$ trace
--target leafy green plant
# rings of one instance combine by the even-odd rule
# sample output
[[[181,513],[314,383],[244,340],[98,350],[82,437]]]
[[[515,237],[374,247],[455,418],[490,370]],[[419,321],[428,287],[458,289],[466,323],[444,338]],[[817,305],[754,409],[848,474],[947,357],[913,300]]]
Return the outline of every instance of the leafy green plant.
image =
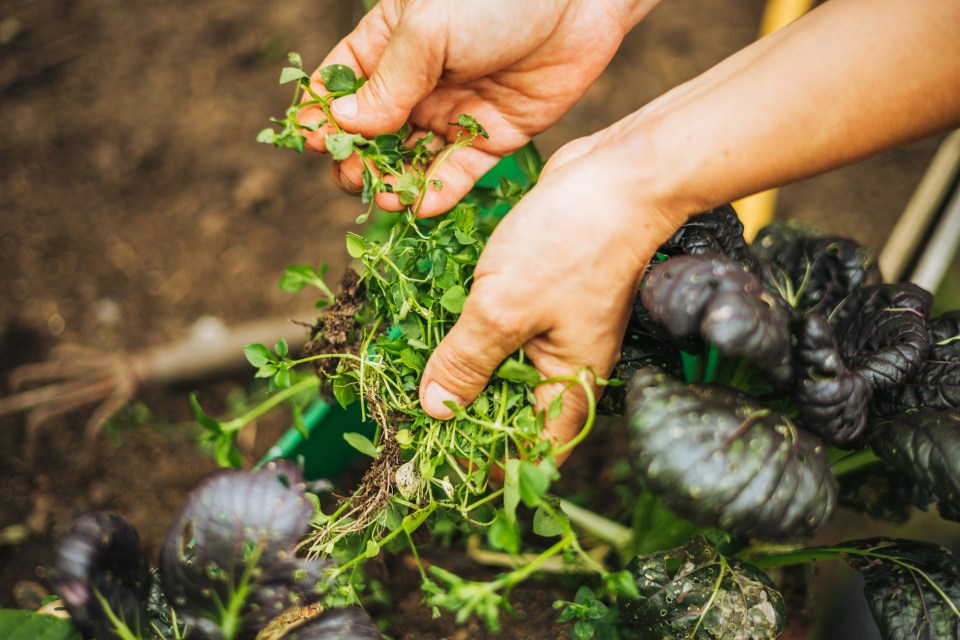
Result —
[[[273,405],[326,393],[345,406],[358,402],[374,433],[347,433],[347,442],[373,460],[358,488],[330,512],[313,515],[314,530],[301,545],[312,555],[336,557],[328,572],[338,599],[362,601],[364,579],[359,566],[383,552],[408,546],[419,567],[427,606],[455,611],[458,622],[475,615],[497,630],[513,586],[550,567],[580,574],[583,586],[572,601],[557,604],[573,638],[774,638],[788,624],[786,601],[765,570],[826,559],[844,559],[867,577],[867,594],[885,638],[956,637],[959,623],[956,560],[947,552],[924,543],[879,539],[804,548],[802,539],[820,531],[839,504],[900,515],[913,503],[923,508],[936,500],[943,516],[954,518],[959,457],[948,454],[960,441],[954,374],[960,362],[957,316],[948,314],[929,323],[930,294],[910,285],[883,285],[869,252],[849,241],[771,226],[749,247],[731,206],[696,215],[661,247],[640,289],[615,374],[598,403],[592,394],[590,370],[544,381],[519,350],[505,361],[480,396],[448,421],[433,420],[418,405],[417,390],[426,360],[462,312],[478,257],[498,217],[491,212],[510,208],[535,183],[541,162],[531,146],[517,155],[527,180],[475,191],[439,220],[421,221],[416,215],[425,190],[444,187],[431,177],[450,152],[488,134],[471,116],[459,116],[460,135],[438,153],[427,136],[411,140],[409,129],[368,138],[342,131],[329,116],[329,101],[362,85],[349,69],[333,66],[319,71],[328,93],[317,96],[295,55],[280,82],[295,82],[294,98],[285,116],[258,139],[302,152],[304,126],[296,120],[300,105],[316,104],[328,114],[327,147],[336,160],[356,154],[364,165],[363,222],[375,211],[374,194],[396,192],[406,209],[375,233],[348,233],[345,247],[360,271],[348,271],[334,296],[321,268],[291,267],[280,284],[286,291],[316,285],[324,308],[304,353],[292,358],[284,344],[247,346],[247,358],[274,387]],[[548,381],[582,389],[592,407],[625,416],[636,477],[624,482],[625,509],[612,520],[554,495],[557,456],[577,445],[595,425],[593,410],[579,436],[564,446],[542,439],[543,425],[562,410],[563,395],[541,412],[534,407],[533,388]],[[419,560],[415,531],[482,531],[488,546],[513,559],[513,568],[488,582],[470,581]],[[231,442],[249,415],[221,424],[194,408],[230,464]],[[868,506],[855,489],[869,476],[900,478],[870,485],[891,491]],[[317,376],[297,373],[308,362]]]

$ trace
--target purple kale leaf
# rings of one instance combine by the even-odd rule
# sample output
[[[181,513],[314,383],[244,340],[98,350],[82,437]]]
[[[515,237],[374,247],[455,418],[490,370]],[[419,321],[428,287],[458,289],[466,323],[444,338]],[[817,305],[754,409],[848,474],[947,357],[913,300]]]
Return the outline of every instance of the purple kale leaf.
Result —
[[[801,322],[797,338],[796,357],[796,384],[795,399],[798,413],[804,425],[829,443],[843,445],[856,440],[866,427],[873,388],[868,380],[859,371],[848,368],[840,354],[833,332],[828,322],[818,314],[813,314]]]
[[[790,340],[790,313],[782,299],[766,290],[758,279],[746,266],[722,256],[692,255],[672,258],[651,267],[641,292],[642,302],[653,320],[663,326],[676,339],[698,334],[715,346],[720,354],[729,357],[742,357],[751,362],[771,377],[775,384],[784,387],[792,381],[792,350]]]
[[[927,407],[933,409],[960,408],[960,310],[956,310],[931,319],[927,328],[930,344],[930,350],[919,372],[904,383],[879,396],[874,404],[875,409],[883,416],[913,408]]]
[[[931,294],[918,286],[908,283],[869,286],[859,290],[843,305],[851,311],[845,320],[834,325],[842,357],[849,367],[864,376],[876,392],[893,388],[902,384],[920,370],[930,348],[930,340],[926,325],[932,300]]]
[[[74,625],[88,636],[103,640],[121,637],[109,616],[116,616],[132,633],[139,634],[148,630],[146,607],[151,581],[148,563],[136,531],[127,521],[117,515],[98,513],[82,516],[75,521],[71,528],[58,542],[51,579],[54,590],[61,597]]]
[[[751,247],[761,264],[760,270],[765,284],[773,290],[777,291],[800,312],[815,312],[829,318],[843,300],[862,287],[881,282],[881,275],[875,259],[869,251],[852,240],[838,237],[813,235],[788,225],[774,224],[762,229]]]
[[[643,482],[667,508],[699,525],[717,526],[731,533],[772,539],[804,536],[816,532],[828,519],[836,503],[836,482],[824,447],[816,438],[796,426],[792,421],[731,388],[715,385],[685,385],[650,367],[637,373],[629,393],[627,415],[635,458]]]
[[[191,496],[169,531],[160,555],[160,575],[169,602],[198,638],[253,638],[267,623],[289,607],[318,601],[324,594],[323,563],[295,558],[294,548],[307,531],[314,508],[305,496],[300,472],[294,464],[284,461],[273,461],[257,472],[223,471],[208,478]]]
[[[869,433],[869,443],[874,453],[892,467],[906,475],[920,487],[928,491],[938,499],[938,509],[943,517],[952,520],[960,520],[957,516],[960,511],[960,409],[938,410],[920,408],[881,418],[871,422]]]
[[[744,228],[732,206],[725,205],[706,212],[694,215],[669,239],[660,247],[659,252],[667,256],[717,254],[725,256],[745,265],[752,270],[756,269],[756,262],[743,236]]]

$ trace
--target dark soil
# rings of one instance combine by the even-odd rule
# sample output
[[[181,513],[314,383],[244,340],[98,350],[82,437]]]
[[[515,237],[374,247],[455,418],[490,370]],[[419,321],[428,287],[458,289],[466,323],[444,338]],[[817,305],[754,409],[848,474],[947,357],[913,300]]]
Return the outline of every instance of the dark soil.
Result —
[[[359,203],[329,185],[326,158],[302,157],[254,143],[255,133],[284,108],[289,96],[275,81],[287,50],[298,50],[308,65],[317,63],[361,15],[360,1],[296,0],[271,4],[241,0],[159,3],[140,0],[12,0],[0,7],[0,264],[5,285],[0,304],[0,384],[17,365],[44,360],[55,345],[74,342],[106,352],[133,353],[182,338],[199,319],[210,315],[229,325],[274,316],[315,322],[310,295],[289,296],[276,289],[285,265],[327,261],[335,277],[348,263],[342,240],[359,211]],[[26,539],[0,544],[0,607],[14,606],[13,586],[24,579],[43,584],[54,541],[76,515],[96,508],[120,512],[139,528],[147,546],[154,550],[184,497],[215,465],[199,449],[186,392],[196,389],[209,413],[225,413],[237,392],[250,390],[250,372],[240,362],[238,375],[187,387],[140,390],[138,407],[86,449],[82,432],[89,410],[49,420],[36,431],[39,452],[32,462],[25,457],[26,423],[22,417],[0,418],[0,531],[22,524]],[[664,3],[631,35],[614,64],[564,120],[540,139],[546,154],[568,140],[603,127],[748,43],[754,36],[763,1],[673,0]],[[929,140],[783,190],[778,215],[816,222],[879,248],[937,146]],[[402,555],[383,564],[383,581],[395,608],[380,607],[396,638],[488,638],[474,621],[459,629],[447,615],[436,621],[419,604],[418,575]],[[507,622],[502,637],[547,639],[566,635],[549,603],[573,593],[552,579],[521,588],[513,597],[519,616]],[[598,437],[564,471],[601,496],[612,453],[623,449]],[[264,420],[244,444],[248,460],[256,460],[287,424],[286,416]],[[478,579],[491,573],[455,551],[440,551],[426,560]]]

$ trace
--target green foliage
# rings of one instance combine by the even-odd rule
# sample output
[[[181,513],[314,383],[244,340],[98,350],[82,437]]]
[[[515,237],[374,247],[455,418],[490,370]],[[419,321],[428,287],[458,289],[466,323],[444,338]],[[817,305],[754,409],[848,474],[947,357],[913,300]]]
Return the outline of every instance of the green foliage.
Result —
[[[81,640],[81,633],[73,627],[69,620],[35,612],[22,610],[8,610],[0,609],[0,636],[8,640]]]

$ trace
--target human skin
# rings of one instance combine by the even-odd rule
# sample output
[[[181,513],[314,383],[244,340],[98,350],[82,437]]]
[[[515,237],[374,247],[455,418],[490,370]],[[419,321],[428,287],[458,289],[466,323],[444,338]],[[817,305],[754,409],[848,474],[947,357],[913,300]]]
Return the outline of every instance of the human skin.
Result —
[[[408,121],[413,128],[411,140],[431,130],[439,141],[452,142],[461,130],[455,124],[459,114],[466,113],[480,121],[491,136],[448,155],[434,176],[444,184],[442,190],[427,189],[418,214],[427,217],[443,213],[455,205],[500,158],[515,151],[558,120],[580,98],[608,64],[626,34],[659,0],[485,0],[481,2],[442,0],[381,0],[322,62],[318,70],[333,63],[345,64],[369,79],[355,96],[342,97],[332,103],[333,117],[344,130],[369,136],[398,130]],[[332,165],[334,181],[347,192],[359,193],[362,187],[362,166],[357,155]],[[325,134],[333,132],[328,124],[314,132],[304,131],[309,149],[325,152]],[[319,106],[303,109],[297,118],[306,125],[327,119]],[[379,193],[376,204],[390,212],[404,209],[395,194]],[[325,93],[318,71],[310,79],[318,94]]]
[[[587,369],[604,378],[613,368],[638,280],[655,250],[691,215],[758,191],[808,177],[960,124],[960,0],[831,0],[782,30],[750,46],[608,128],[565,145],[550,159],[537,185],[496,228],[476,267],[474,283],[460,318],[428,362],[419,390],[422,407],[436,418],[452,417],[444,401],[466,404],[478,394],[501,361],[520,347],[545,378]],[[545,435],[566,443],[578,432],[586,414],[585,396],[572,389],[565,394],[561,416],[547,424]],[[554,384],[537,387],[538,402],[545,406],[560,389]],[[536,110],[536,101],[527,101],[524,108]],[[467,169],[462,176],[478,177]]]

